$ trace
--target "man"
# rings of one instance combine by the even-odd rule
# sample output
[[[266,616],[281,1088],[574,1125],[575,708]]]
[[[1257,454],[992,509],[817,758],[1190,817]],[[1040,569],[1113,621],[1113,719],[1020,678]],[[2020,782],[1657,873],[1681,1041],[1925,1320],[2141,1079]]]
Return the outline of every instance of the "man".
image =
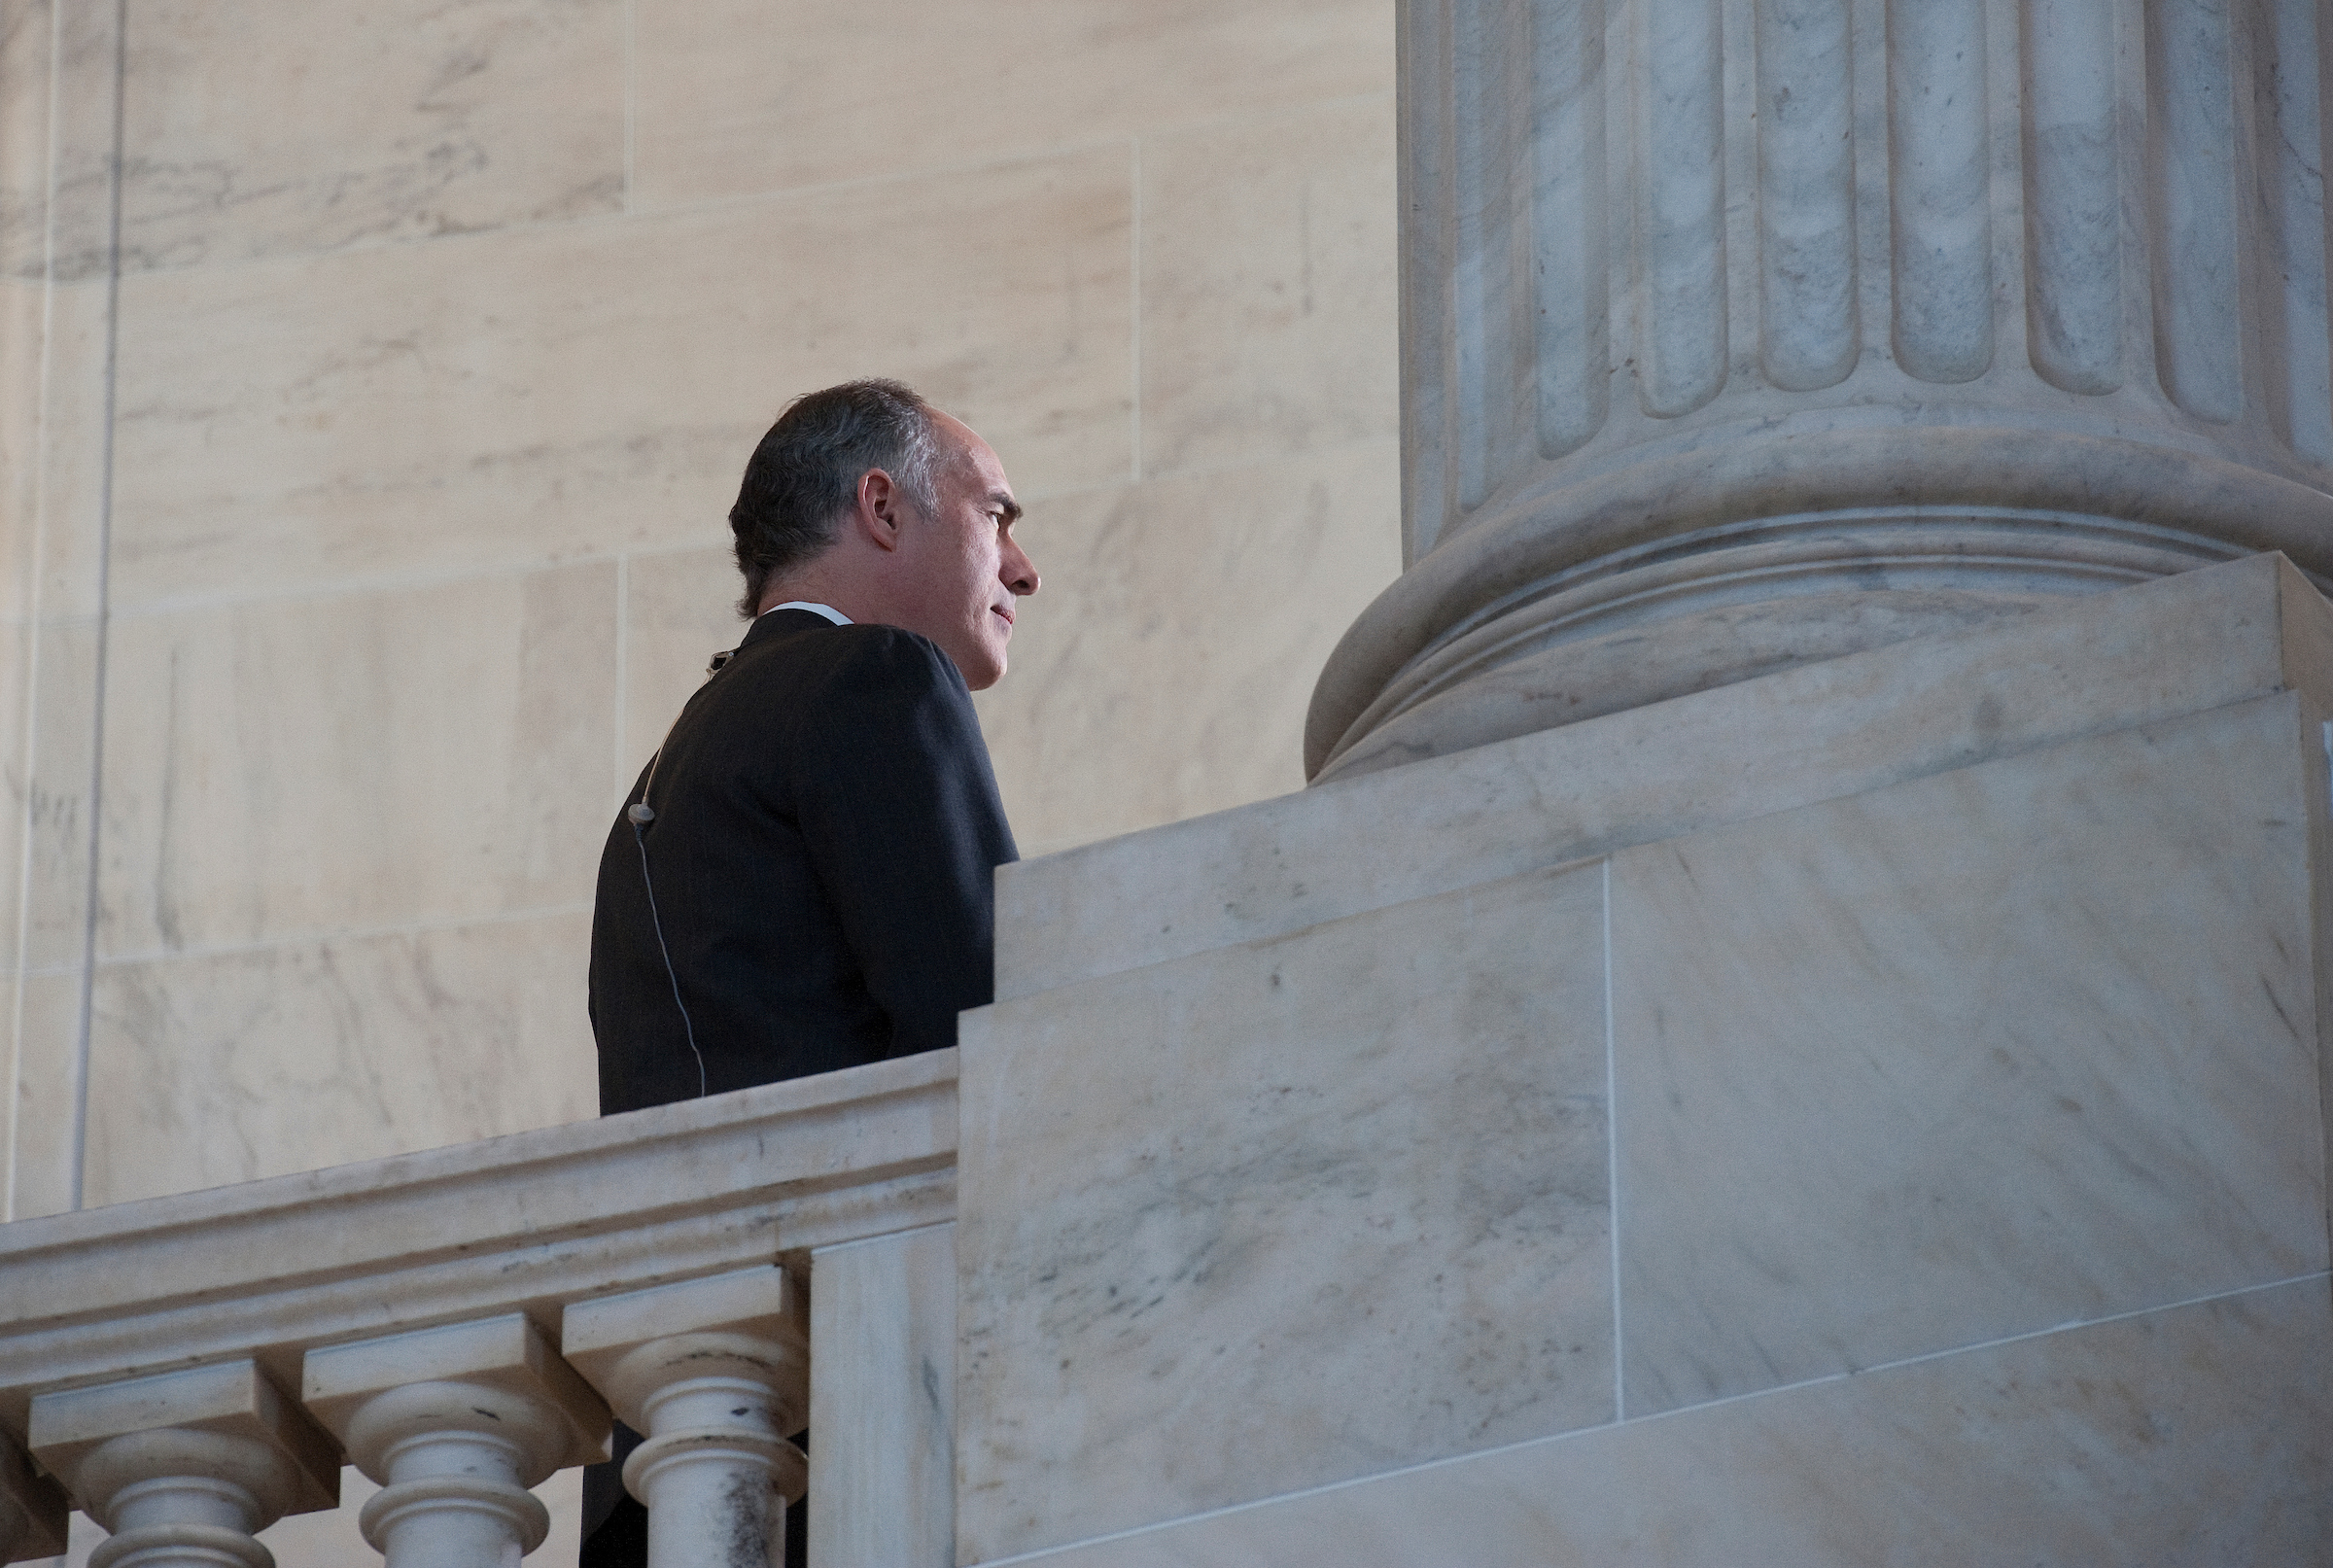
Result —
[[[995,453],[973,432],[895,382],[871,379],[815,392],[791,403],[754,450],[730,518],[751,629],[685,706],[613,824],[600,866],[590,966],[590,1011],[598,1046],[603,1115],[953,1045],[957,1013],[992,999],[992,870],[1017,856],[968,694],[1002,677],[1018,601],[1041,580],[1011,530],[1022,512]],[[584,1565],[601,1568],[644,1561],[645,1516],[608,1465],[586,1474]],[[789,1519],[789,1560],[799,1560],[799,1519]]]

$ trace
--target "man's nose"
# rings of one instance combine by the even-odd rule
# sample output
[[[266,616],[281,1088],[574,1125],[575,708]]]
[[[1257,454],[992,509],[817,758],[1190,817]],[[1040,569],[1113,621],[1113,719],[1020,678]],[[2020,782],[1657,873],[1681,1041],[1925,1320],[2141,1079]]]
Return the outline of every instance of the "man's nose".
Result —
[[[1034,595],[1041,587],[1041,578],[1030,557],[1016,543],[1008,544],[1001,566],[1000,577],[1009,590],[1017,596]]]

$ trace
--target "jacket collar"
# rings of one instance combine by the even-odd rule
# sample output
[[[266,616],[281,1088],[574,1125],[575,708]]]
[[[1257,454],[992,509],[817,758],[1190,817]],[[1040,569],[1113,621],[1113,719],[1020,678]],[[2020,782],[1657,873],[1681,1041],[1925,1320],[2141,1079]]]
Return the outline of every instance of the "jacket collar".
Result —
[[[816,612],[808,610],[779,609],[764,612],[754,620],[736,649],[740,652],[757,644],[782,635],[789,635],[812,628],[832,629],[834,624]]]

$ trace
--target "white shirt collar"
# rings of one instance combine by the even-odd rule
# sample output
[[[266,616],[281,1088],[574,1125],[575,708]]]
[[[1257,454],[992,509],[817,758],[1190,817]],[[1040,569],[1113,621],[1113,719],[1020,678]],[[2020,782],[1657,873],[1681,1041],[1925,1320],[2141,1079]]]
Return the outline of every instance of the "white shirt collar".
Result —
[[[820,603],[802,601],[790,601],[773,607],[763,614],[784,610],[799,610],[811,611],[823,616],[837,626],[842,626],[853,624],[850,618],[831,607]]]

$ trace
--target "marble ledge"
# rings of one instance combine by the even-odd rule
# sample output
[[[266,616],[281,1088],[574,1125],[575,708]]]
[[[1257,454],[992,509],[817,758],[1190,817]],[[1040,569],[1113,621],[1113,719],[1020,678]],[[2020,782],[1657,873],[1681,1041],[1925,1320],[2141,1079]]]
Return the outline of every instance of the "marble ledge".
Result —
[[[2306,697],[2285,692],[1623,852],[1610,859],[1607,944],[1626,1413],[1642,1414],[2322,1272],[2327,1258],[2314,839],[2324,815],[2320,735]]]
[[[1806,1568],[1953,1568],[1973,1563],[2078,1568],[2110,1562],[2272,1562],[2322,1568],[2333,1559],[2333,1447],[2325,1433],[2332,1329],[2324,1274],[2224,1296],[1520,1444],[1056,1549],[983,1561],[979,1568],[1392,1568],[1423,1561],[1464,1562],[1471,1568],[1539,1568],[1557,1560],[1640,1568],[1733,1568],[1742,1563],[1792,1563]]]
[[[1569,861],[2297,687],[2333,709],[2333,608],[2286,559],[2272,552],[2051,606],[2005,624],[1913,640],[1349,780],[1004,868],[997,879],[997,996],[1000,1001]]]
[[[2315,704],[2291,690],[1960,769],[1047,991],[965,1018],[960,1543],[998,1557],[1438,1458],[2323,1272],[2327,1246],[2313,990],[2312,835],[2324,811]]]
[[[958,1054],[946,1051],[481,1142],[0,1226],[0,1425],[21,1433],[32,1393],[115,1379],[164,1367],[252,1354],[286,1386],[296,1386],[300,1354],[319,1345],[520,1309],[554,1330],[566,1303],[744,1267],[954,1218]]]

